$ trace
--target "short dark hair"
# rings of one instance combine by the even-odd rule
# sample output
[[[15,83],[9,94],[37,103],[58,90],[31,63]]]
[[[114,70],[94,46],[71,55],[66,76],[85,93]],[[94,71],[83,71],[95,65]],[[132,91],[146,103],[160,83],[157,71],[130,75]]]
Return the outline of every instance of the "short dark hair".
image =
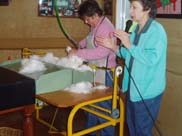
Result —
[[[83,19],[85,16],[91,17],[92,16],[96,13],[99,15],[97,16],[102,16],[103,14],[103,12],[98,3],[94,0],[85,0],[84,2],[80,4],[78,11],[79,17]]]
[[[140,2],[143,7],[143,11],[146,11],[150,9],[149,15],[151,18],[155,18],[157,13],[157,2],[156,4],[157,0],[129,0],[131,4],[132,1],[136,1]]]

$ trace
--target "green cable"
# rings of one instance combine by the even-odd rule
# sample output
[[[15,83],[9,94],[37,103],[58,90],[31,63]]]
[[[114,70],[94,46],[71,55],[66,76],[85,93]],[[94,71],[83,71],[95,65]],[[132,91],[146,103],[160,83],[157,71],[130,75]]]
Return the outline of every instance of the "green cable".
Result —
[[[57,0],[55,0],[53,1],[55,10],[58,23],[61,30],[68,40],[77,48],[78,48],[78,44],[77,43],[65,30],[62,24],[61,20],[59,16],[59,13],[57,4]]]

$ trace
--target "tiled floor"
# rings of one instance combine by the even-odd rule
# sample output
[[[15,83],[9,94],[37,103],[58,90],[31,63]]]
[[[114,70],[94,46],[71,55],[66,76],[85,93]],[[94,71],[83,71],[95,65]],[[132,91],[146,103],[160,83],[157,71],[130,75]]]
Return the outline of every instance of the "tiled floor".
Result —
[[[0,118],[0,127],[6,126],[15,128],[22,129],[22,123],[23,117],[21,112],[17,112],[13,113],[10,113],[5,115],[1,115]],[[67,108],[65,109],[60,109],[57,117],[55,121],[55,126],[60,130],[66,130],[66,127],[68,115],[70,111],[71,110]],[[35,115],[33,115],[34,126],[35,136],[58,136],[58,134],[49,134],[48,132],[49,128],[44,125],[43,125],[37,121],[36,122]],[[84,111],[79,111],[76,115],[74,119],[74,122],[73,127],[75,131],[81,130],[84,126],[86,121],[86,118],[83,112]],[[42,118],[43,118],[48,121],[50,121],[53,114],[55,110],[55,108],[49,106],[45,108],[41,113]],[[125,133],[124,136],[128,136],[127,129],[125,129]],[[116,126],[116,133],[118,133],[118,130]],[[114,135],[117,136],[118,136],[118,134]],[[61,136],[60,133],[59,136]]]

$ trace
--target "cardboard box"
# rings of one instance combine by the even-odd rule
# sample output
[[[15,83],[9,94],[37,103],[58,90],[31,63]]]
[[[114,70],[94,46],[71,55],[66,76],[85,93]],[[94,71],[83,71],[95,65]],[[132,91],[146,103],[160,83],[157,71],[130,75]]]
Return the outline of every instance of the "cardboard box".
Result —
[[[0,105],[0,110],[2,110],[16,107],[32,104],[36,103],[35,102],[35,80],[34,80],[31,78],[25,76],[18,73],[2,67],[0,67]]]

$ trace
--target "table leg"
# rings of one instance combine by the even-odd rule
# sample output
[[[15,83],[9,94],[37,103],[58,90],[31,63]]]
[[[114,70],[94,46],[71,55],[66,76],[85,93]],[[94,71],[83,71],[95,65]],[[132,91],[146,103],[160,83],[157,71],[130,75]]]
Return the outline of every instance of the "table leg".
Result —
[[[24,115],[25,117],[23,125],[24,136],[33,136],[34,135],[33,126],[32,113],[34,112],[35,106],[34,104],[32,105],[25,106],[24,111]]]

